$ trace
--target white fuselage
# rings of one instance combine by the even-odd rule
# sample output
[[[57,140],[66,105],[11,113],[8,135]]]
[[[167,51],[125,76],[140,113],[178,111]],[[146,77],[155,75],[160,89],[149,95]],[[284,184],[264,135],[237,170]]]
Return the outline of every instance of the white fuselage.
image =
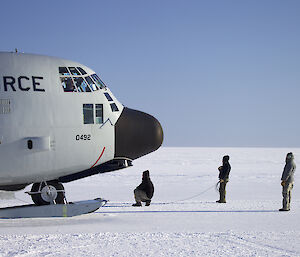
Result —
[[[87,169],[113,159],[115,143],[114,125],[118,119],[124,107],[120,104],[107,87],[101,87],[93,80],[94,85],[90,85],[91,92],[84,92],[84,87],[76,87],[69,91],[64,90],[65,81],[71,81],[75,85],[89,75],[90,79],[95,72],[82,64],[58,58],[20,53],[8,53],[0,52],[0,185],[23,184],[50,180]],[[69,69],[69,75],[59,73],[59,67],[81,67],[87,74],[72,75]],[[94,117],[84,117],[84,107],[90,113]],[[104,93],[108,93],[111,99],[104,95]],[[117,110],[112,108],[116,106]]]

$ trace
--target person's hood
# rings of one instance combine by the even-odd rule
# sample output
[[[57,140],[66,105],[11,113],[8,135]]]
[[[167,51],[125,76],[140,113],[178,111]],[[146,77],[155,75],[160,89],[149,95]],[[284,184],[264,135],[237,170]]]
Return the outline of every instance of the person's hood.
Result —
[[[143,178],[141,179],[145,180],[143,179],[148,180],[150,176],[149,171],[150,170],[147,170],[143,172]]]
[[[226,154],[223,158],[223,163],[228,163],[230,157],[227,155]]]
[[[294,156],[292,152],[291,152],[287,154],[286,158],[286,162],[292,161],[294,158]]]

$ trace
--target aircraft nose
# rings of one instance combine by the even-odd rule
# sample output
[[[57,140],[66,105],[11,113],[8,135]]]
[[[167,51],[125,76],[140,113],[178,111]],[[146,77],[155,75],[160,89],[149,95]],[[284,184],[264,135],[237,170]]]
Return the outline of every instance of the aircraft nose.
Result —
[[[125,107],[124,108],[115,126],[115,157],[124,158],[122,157],[128,158],[133,160],[156,150],[160,147],[163,141],[163,131],[161,126],[159,122],[152,116],[146,113]]]

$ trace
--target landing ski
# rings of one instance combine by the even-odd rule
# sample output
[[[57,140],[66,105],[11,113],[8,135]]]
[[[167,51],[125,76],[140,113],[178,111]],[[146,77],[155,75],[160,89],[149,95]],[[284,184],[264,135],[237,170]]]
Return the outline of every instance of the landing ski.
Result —
[[[70,217],[90,213],[95,211],[106,204],[107,200],[100,198],[92,200],[79,201],[65,204],[54,204],[38,206],[34,205],[28,205],[16,206],[12,207],[0,208],[0,218],[4,219],[23,218],[31,218],[54,217]]]

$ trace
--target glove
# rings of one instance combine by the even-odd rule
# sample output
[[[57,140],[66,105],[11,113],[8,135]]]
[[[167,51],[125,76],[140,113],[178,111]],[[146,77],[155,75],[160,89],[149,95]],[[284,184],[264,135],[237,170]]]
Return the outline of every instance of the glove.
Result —
[[[281,184],[283,186],[285,186],[285,181],[282,181]]]
[[[217,168],[219,169],[217,170],[221,171],[223,167],[221,166]]]
[[[222,179],[220,179],[220,183],[224,182],[224,180]]]

